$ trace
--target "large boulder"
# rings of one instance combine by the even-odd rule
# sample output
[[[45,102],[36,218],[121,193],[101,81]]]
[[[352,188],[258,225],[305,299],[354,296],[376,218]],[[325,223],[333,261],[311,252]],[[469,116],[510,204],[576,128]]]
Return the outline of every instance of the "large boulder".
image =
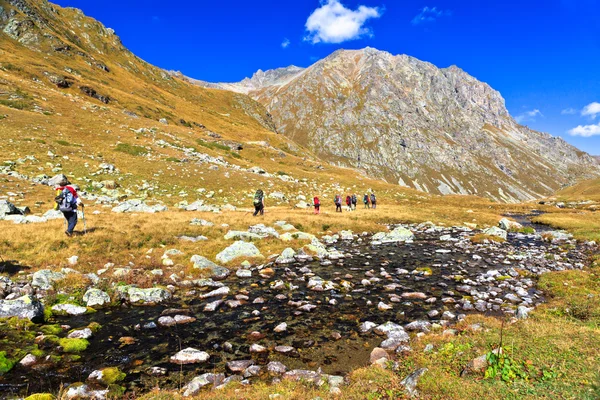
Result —
[[[224,267],[218,265],[214,263],[208,259],[202,256],[195,255],[191,257],[191,261],[194,265],[194,268],[199,269],[202,273],[203,276],[216,280],[221,280],[225,278],[230,275],[231,271]]]
[[[44,306],[37,300],[30,296],[26,295],[17,299],[11,300],[0,300],[0,318],[5,318],[16,317],[20,319],[28,319],[34,322],[43,322],[44,318]]]
[[[506,218],[502,218],[499,222],[498,227],[503,230],[508,231],[516,231],[522,229],[523,227],[520,223],[513,221],[509,220]]]
[[[47,184],[48,186],[55,187],[60,186],[60,184],[64,179],[69,185],[69,182],[67,178],[64,174],[58,174],[49,179],[48,178]]]
[[[183,388],[184,392],[183,396],[186,397],[193,396],[199,393],[202,388],[209,386],[215,387],[221,385],[225,379],[225,375],[223,374],[206,373],[196,377]]]
[[[110,303],[110,296],[106,293],[98,289],[92,288],[87,290],[83,296],[83,300],[88,307],[101,307],[106,305]]]
[[[405,242],[413,240],[415,236],[410,230],[402,227],[398,227],[390,232],[380,232],[372,236],[372,242],[383,243]]]
[[[121,298],[127,300],[131,303],[136,304],[152,304],[161,303],[171,298],[172,296],[170,292],[161,288],[147,288],[143,289],[131,286],[122,286],[117,288],[117,290]]]
[[[241,241],[237,241],[216,255],[216,260],[224,264],[228,263],[238,258],[243,257],[263,257],[259,250],[254,244]]]
[[[32,282],[32,286],[36,287],[42,290],[48,290],[52,288],[54,282],[62,279],[66,276],[61,272],[56,272],[49,270],[39,270],[33,274]]]
[[[21,215],[22,213],[16,206],[6,200],[0,200],[0,218],[2,218],[7,215]]]
[[[507,231],[499,228],[497,227],[492,227],[482,231],[484,234],[501,238],[505,240],[507,239]]]
[[[278,264],[286,264],[295,262],[295,260],[296,252],[291,248],[285,248],[287,249],[283,250],[280,256],[278,256],[275,262]]]

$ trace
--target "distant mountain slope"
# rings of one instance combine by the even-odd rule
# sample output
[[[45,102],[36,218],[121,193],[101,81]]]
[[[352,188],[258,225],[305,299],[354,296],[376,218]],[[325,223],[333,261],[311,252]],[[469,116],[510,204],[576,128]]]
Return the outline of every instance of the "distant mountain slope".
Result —
[[[293,67],[258,73],[237,84],[210,84],[210,86],[246,93],[266,106],[273,117],[278,131],[335,164],[363,169],[371,175],[427,192],[446,194],[455,193],[480,195],[503,201],[516,201],[538,198],[551,193],[579,178],[597,176],[600,171],[595,159],[558,138],[521,126],[510,116],[499,93],[455,66],[443,69],[405,55],[394,56],[386,52],[368,48],[354,51],[341,50],[305,69]]]

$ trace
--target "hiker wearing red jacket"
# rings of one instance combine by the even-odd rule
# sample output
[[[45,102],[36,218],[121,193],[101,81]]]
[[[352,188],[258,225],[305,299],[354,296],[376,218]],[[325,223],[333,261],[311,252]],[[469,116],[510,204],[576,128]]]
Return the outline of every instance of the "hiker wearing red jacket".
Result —
[[[349,195],[347,195],[346,198],[347,211],[352,211],[352,203],[351,196]]]
[[[318,197],[316,195],[313,200],[314,208],[314,214],[320,214],[320,201]]]

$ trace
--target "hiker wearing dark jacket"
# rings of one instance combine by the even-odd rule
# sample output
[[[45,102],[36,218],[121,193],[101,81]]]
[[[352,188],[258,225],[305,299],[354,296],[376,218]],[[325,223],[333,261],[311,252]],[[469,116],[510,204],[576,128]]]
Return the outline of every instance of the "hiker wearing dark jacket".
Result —
[[[337,194],[334,199],[334,202],[336,206],[336,212],[342,212],[342,199],[340,194]]]
[[[371,199],[372,209],[376,209],[376,203],[377,203],[375,194],[371,192],[370,201]]]
[[[66,178],[63,178],[55,189],[56,193],[55,202],[55,209],[61,211],[67,222],[67,229],[65,233],[68,237],[72,236],[78,220],[77,211],[78,206],[84,207],[75,189],[71,186]]]
[[[264,193],[260,188],[255,194],[253,202],[255,209],[253,216],[257,216],[260,212],[260,215],[264,215]]]
[[[366,209],[370,208],[370,202],[369,195],[367,194],[365,194],[363,198],[364,206],[365,210]]]
[[[356,194],[352,194],[351,200],[352,210],[356,210],[357,202],[357,198]]]

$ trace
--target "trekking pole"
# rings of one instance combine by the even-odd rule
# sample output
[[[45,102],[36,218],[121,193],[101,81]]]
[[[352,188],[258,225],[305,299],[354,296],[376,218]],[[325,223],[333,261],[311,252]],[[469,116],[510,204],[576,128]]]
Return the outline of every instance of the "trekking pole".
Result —
[[[87,234],[86,220],[85,217],[85,212],[84,210],[85,208],[82,204],[82,216],[84,227],[84,234]]]

